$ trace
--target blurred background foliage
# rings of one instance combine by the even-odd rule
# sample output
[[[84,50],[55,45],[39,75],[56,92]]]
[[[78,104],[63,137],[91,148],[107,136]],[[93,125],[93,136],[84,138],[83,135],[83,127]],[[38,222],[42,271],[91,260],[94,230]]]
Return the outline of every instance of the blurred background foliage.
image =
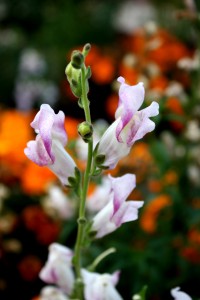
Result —
[[[198,285],[200,274],[200,102],[199,1],[123,1],[109,1],[81,0],[75,1],[1,0],[0,5],[0,198],[0,299],[5,300],[14,299],[29,300],[38,295],[43,283],[38,278],[38,273],[46,260],[49,244],[58,241],[73,248],[76,231],[76,200],[71,192],[62,188],[52,173],[46,168],[41,168],[26,159],[23,150],[27,142],[35,136],[29,125],[41,103],[49,103],[57,111],[62,108],[66,115],[66,127],[69,138],[68,147],[81,169],[84,165],[84,155],[76,130],[78,122],[84,117],[70,90],[64,74],[72,49],[80,47],[88,41],[93,45],[86,63],[92,67],[92,76],[90,82],[90,93],[92,116],[99,133],[114,120],[114,114],[118,101],[116,79],[120,75],[125,77],[129,84],[135,84],[140,81],[144,82],[146,93],[145,107],[154,100],[160,104],[160,115],[155,119],[156,131],[135,144],[129,156],[120,161],[118,166],[113,172],[113,176],[119,176],[128,172],[135,173],[137,178],[137,187],[129,199],[144,199],[145,203],[138,221],[123,226],[116,232],[94,243],[92,248],[85,250],[85,264],[89,264],[101,251],[114,246],[118,251],[99,265],[97,272],[110,272],[121,268],[121,276],[118,288],[124,299],[129,299],[145,285],[148,284],[147,299],[171,299],[169,290],[178,285],[195,299],[200,297]],[[89,190],[91,195],[98,187],[100,182],[93,180]],[[67,214],[61,213],[64,206]]]

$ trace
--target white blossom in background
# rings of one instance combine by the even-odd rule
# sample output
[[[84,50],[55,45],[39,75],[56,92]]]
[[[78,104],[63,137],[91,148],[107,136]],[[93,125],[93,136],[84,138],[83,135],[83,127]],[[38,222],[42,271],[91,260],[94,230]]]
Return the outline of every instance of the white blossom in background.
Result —
[[[46,212],[53,217],[58,217],[64,220],[66,220],[72,218],[75,212],[75,205],[74,201],[71,201],[70,199],[59,186],[53,185],[48,188],[48,194],[43,198],[42,203],[43,206]]]
[[[196,164],[192,164],[188,166],[188,168],[187,173],[190,180],[194,185],[199,186],[200,186],[200,170],[199,166],[196,165]]]
[[[22,52],[19,64],[19,68],[20,76],[22,77],[30,74],[31,75],[41,76],[42,75],[46,72],[47,68],[47,66],[46,61],[45,61],[43,56],[35,49],[26,49]]]
[[[47,103],[51,105],[54,105],[58,99],[59,93],[58,88],[54,82],[45,78],[47,71],[47,64],[43,56],[35,49],[27,49],[22,52],[19,64],[18,73],[15,86],[14,94],[16,105],[19,110],[29,110],[36,104]]]
[[[122,2],[114,16],[113,21],[113,26],[119,31],[127,33],[131,33],[136,29],[141,26],[142,26],[147,22],[155,19],[155,10],[153,6],[147,1],[124,1],[126,2]]]
[[[177,62],[177,66],[181,69],[183,69],[189,71],[194,71],[199,69],[200,65],[200,54],[199,50],[196,50],[193,57],[186,57],[182,58]]]
[[[200,141],[200,125],[198,121],[199,120],[192,120],[188,122],[187,125],[185,133],[185,136],[189,141],[196,142]]]
[[[4,200],[9,196],[9,190],[4,184],[0,184],[0,213],[3,207]]]
[[[171,289],[171,294],[174,299],[175,300],[192,300],[192,299],[189,295],[184,292],[180,291],[180,287],[176,287],[176,288]]]

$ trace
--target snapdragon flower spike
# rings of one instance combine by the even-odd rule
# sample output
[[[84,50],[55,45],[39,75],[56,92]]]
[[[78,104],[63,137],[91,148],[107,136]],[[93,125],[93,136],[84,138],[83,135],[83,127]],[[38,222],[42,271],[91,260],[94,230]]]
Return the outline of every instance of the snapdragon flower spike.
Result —
[[[65,117],[63,112],[61,110],[57,115],[53,110],[48,104],[42,104],[39,111],[36,115],[31,125],[35,130],[37,134],[36,139],[27,143],[27,148],[25,148],[24,152],[27,157],[35,163],[40,166],[48,166],[51,171],[55,173],[62,183],[64,185],[69,185],[68,177],[74,177],[76,165],[72,158],[65,150],[65,146],[67,142],[67,134],[64,127],[64,123]]]
[[[94,216],[91,231],[96,233],[95,237],[100,238],[114,231],[122,225],[123,223],[136,220],[138,217],[138,209],[143,206],[144,201],[126,201],[128,196],[136,186],[136,179],[135,175],[131,174],[127,174],[120,177],[116,178],[109,176],[111,183],[111,187],[110,191],[108,195],[109,200],[106,206],[105,206]]]
[[[177,288],[173,288],[171,291],[171,294],[174,299],[175,300],[192,300],[192,299],[189,295],[184,292],[180,291],[180,287],[175,287]]]
[[[84,269],[82,269],[82,274],[84,285],[84,299],[87,300],[123,300],[119,293],[118,292],[115,288],[116,284],[118,283],[120,271],[117,271],[112,274],[106,274],[108,273],[103,274],[99,274],[94,272],[90,272]]]
[[[45,265],[42,269],[39,274],[40,279],[49,284],[54,284],[59,287],[62,291],[68,295],[70,295],[72,291],[74,283],[74,274],[72,268],[72,262],[73,252],[68,248],[59,244],[55,243],[54,243],[49,246],[49,252],[48,259]]]
[[[143,83],[138,83],[137,85],[131,86],[125,83],[125,79],[123,77],[119,77],[118,80],[121,84],[119,91],[119,102],[118,107],[115,114],[115,119],[116,119],[106,131],[100,140],[97,151],[96,157],[104,155],[105,158],[101,166],[106,166],[110,169],[114,168],[120,159],[128,154],[134,142],[144,137],[145,134],[154,130],[156,124],[149,118],[158,115],[159,111],[159,107],[157,102],[152,102],[148,107],[138,111],[142,104],[144,100],[144,96],[145,92],[144,90]]]

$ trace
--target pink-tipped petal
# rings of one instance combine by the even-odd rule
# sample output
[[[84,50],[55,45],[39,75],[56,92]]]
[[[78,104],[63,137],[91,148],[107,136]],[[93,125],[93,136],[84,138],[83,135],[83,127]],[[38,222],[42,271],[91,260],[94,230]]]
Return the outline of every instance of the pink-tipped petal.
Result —
[[[114,193],[114,214],[118,210],[121,204],[122,203],[124,202],[135,187],[136,185],[136,178],[134,174],[126,174],[120,177],[116,178],[109,176],[110,179],[112,184],[112,189]]]

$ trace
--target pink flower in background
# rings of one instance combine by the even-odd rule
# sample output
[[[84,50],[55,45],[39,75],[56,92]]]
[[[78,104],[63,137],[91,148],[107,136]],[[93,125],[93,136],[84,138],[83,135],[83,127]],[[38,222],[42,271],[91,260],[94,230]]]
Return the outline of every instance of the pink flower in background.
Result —
[[[159,111],[159,107],[157,102],[152,102],[148,107],[138,111],[143,103],[144,99],[144,90],[143,83],[140,83],[134,86],[131,86],[125,83],[125,79],[123,77],[119,77],[118,80],[121,84],[119,91],[119,102],[118,107],[115,114],[116,121],[107,129],[100,140],[97,151],[97,155],[105,155],[105,159],[102,165],[110,168],[111,169],[115,167],[117,163],[120,159],[128,154],[134,142],[144,137],[145,134],[154,130],[156,124],[149,118],[158,115]]]
[[[108,274],[106,273],[104,274],[100,274],[92,272],[82,269],[82,275],[84,283],[84,294],[85,300],[122,300],[122,298],[115,288],[116,284],[118,283],[120,271],[117,271],[112,274]]]
[[[173,288],[171,291],[171,294],[175,300],[192,300],[192,299],[189,295],[184,292],[180,291],[180,287],[175,287],[177,288]]]
[[[55,114],[52,108],[47,104],[43,104],[31,124],[37,134],[36,140],[28,142],[27,147],[24,151],[25,155],[31,160],[40,166],[48,166],[59,178],[63,185],[68,185],[68,177],[74,177],[74,173],[76,165],[70,155],[66,152],[64,147],[67,142],[67,135],[64,126],[65,115],[61,110],[58,114]]]
[[[128,196],[136,186],[136,179],[135,175],[131,174],[127,174],[120,177],[116,178],[109,176],[111,183],[111,187],[110,192],[108,195],[109,200],[106,206],[103,207],[96,215],[93,220],[91,231],[96,232],[96,238],[100,238],[107,234],[112,232],[121,226],[121,224],[127,222],[136,220],[138,217],[138,209],[143,206],[144,201],[126,201]]]
[[[72,262],[73,252],[68,248],[59,244],[55,243],[54,243],[49,246],[49,252],[48,259],[45,265],[40,272],[39,277],[45,282],[49,284],[54,284],[61,288],[63,292],[65,292],[69,296],[72,291],[74,283],[74,274],[72,268]]]

